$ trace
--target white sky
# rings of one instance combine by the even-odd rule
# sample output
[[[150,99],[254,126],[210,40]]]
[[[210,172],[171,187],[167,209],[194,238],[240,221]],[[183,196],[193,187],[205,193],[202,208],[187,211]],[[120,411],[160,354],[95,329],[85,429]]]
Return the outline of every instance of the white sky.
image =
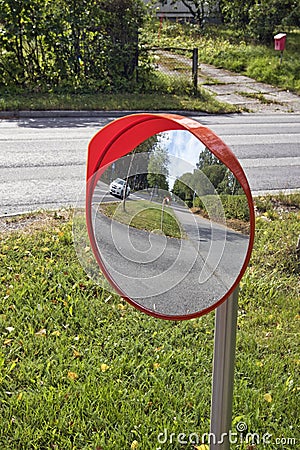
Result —
[[[168,150],[170,158],[169,175],[169,189],[171,190],[176,179],[178,177],[187,172],[193,172],[199,160],[199,153],[204,150],[205,146],[193,135],[190,132],[182,130],[172,130],[161,134],[161,144]]]

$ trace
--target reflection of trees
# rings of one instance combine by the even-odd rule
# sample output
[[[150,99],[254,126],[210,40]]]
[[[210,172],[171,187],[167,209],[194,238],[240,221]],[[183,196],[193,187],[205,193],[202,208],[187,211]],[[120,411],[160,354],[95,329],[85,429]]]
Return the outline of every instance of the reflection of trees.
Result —
[[[147,174],[150,155],[153,148],[157,143],[158,139],[156,135],[149,138],[136,147],[132,153],[136,154],[143,153],[143,157],[134,158],[132,164],[132,168],[130,172],[128,181],[131,189],[134,190],[142,190],[148,188]]]
[[[213,185],[208,178],[202,171],[195,169],[192,174],[189,172],[182,175],[180,178],[176,179],[173,188],[173,193],[183,200],[186,201],[191,201],[196,195],[201,196],[215,193]]]
[[[207,216],[214,220],[218,220],[225,214],[226,219],[237,219],[246,222],[249,220],[249,209],[246,196],[239,182],[228,168],[206,148],[199,155],[199,162],[196,169],[192,172],[185,173],[176,180],[173,187],[173,193],[181,199],[186,202],[189,207],[193,206],[199,209],[204,216]]]
[[[214,187],[218,194],[227,194],[236,195],[244,193],[239,182],[232,173],[217,157],[212,154],[208,148],[205,148],[199,155],[199,161],[196,167],[203,172]]]
[[[212,189],[208,187],[211,183],[218,194],[222,194],[237,195],[243,193],[241,186],[232,173],[225,165],[217,163],[210,166],[207,166],[202,169],[202,173],[206,176],[210,183],[206,182],[206,187],[202,195],[207,194],[207,188],[211,190]]]
[[[168,154],[167,149],[157,143],[153,147],[149,158],[148,167],[148,171],[147,178],[149,187],[155,188],[157,189],[168,190],[168,183],[167,179],[169,172],[168,168],[169,162]]]
[[[184,201],[191,201],[193,197],[193,189],[191,189],[191,184],[193,180],[193,174],[191,173],[186,173],[181,176],[181,177],[176,179],[173,186],[172,192],[178,197]]]
[[[148,188],[147,173],[150,153],[157,142],[157,136],[154,135],[143,142],[125,156],[115,161],[109,165],[101,177],[101,181],[107,184],[117,178],[121,178],[127,180],[131,190],[138,190]],[[135,158],[134,155],[144,153],[143,157]]]
[[[154,135],[143,142],[125,156],[115,161],[109,165],[101,177],[101,181],[108,184],[115,179],[120,178],[126,180],[132,191],[147,189],[152,188],[153,194],[159,191],[168,191],[169,160],[167,148],[159,140],[159,135]]]
[[[184,174],[175,181],[173,188],[173,193],[183,200],[190,202],[197,196],[212,195],[216,193],[221,194],[235,195],[244,194],[240,184],[230,170],[216,157],[206,148],[199,154],[199,161],[196,168],[193,173],[189,172]]]

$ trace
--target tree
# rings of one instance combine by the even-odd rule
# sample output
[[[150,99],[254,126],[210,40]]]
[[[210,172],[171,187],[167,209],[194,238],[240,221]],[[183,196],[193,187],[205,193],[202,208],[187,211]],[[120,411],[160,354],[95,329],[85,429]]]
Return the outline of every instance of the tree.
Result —
[[[147,178],[149,186],[150,187],[158,189],[167,190],[169,188],[167,179],[168,175],[168,168],[169,160],[167,150],[157,143],[152,149],[149,159],[148,168],[148,173]]]
[[[17,1],[13,0],[0,0],[0,22],[1,26],[0,41],[1,54],[0,67],[0,84],[4,78],[16,84],[22,84],[26,79],[31,80],[44,78],[47,67],[43,50],[43,40],[48,28],[46,20],[46,0],[35,0],[31,1],[21,0]]]
[[[174,183],[172,191],[174,195],[175,195],[184,201],[189,201],[193,198],[194,192],[194,191],[191,187],[191,186],[193,175],[192,173],[186,173],[181,176],[181,177],[176,179]]]
[[[135,174],[129,177],[129,182],[131,189],[136,190],[145,190],[148,186],[148,170],[149,160],[152,152],[156,145],[158,145],[158,135],[153,135],[138,145],[134,151],[135,154],[139,154],[142,153],[142,156],[138,156],[133,162],[133,168],[132,173]]]
[[[212,154],[208,148],[205,148],[199,155],[199,161],[196,168],[200,169],[214,187],[218,194],[227,194],[234,195],[239,194],[243,191],[240,184],[232,173],[216,156]],[[204,185],[206,184],[206,193],[208,193],[211,188],[204,181]]]
[[[201,170],[206,167],[214,165],[222,165],[221,161],[220,161],[206,146],[204,150],[200,152],[199,156],[199,160],[196,166],[199,170]]]
[[[251,31],[251,35],[257,40],[265,43],[272,42],[276,28],[284,24],[295,25],[299,24],[300,16],[300,6],[298,0],[264,0],[260,1],[256,0],[253,5],[249,10],[249,30]]]
[[[206,176],[215,189],[218,193],[221,193],[224,188],[222,183],[223,183],[227,170],[226,166],[222,164],[212,164],[214,165],[207,166],[202,169],[202,171]]]
[[[300,20],[300,9],[299,0],[247,0],[243,1],[237,0],[220,0],[220,9],[225,23],[230,24],[236,29],[240,29],[243,33],[247,32],[247,34],[258,41],[266,43],[271,42],[276,28],[285,25],[292,25],[299,26]]]
[[[224,22],[231,24],[237,29],[242,29],[240,30],[245,31],[249,23],[249,10],[254,4],[256,0],[243,0],[245,1],[237,0],[220,0],[220,8]]]
[[[199,155],[199,161],[197,164],[197,169],[192,172],[185,173],[175,181],[172,192],[183,200],[190,202],[193,197],[198,196],[211,195],[215,193],[220,194],[237,195],[243,193],[243,191],[240,184],[230,170],[206,147]]]

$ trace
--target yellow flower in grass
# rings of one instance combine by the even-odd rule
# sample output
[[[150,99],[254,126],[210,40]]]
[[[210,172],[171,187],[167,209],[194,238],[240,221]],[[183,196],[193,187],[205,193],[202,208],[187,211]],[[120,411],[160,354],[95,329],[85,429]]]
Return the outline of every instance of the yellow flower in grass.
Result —
[[[100,367],[102,372],[106,372],[109,368],[109,366],[107,364],[103,363],[102,363]]]
[[[74,381],[78,378],[78,374],[74,372],[70,371],[69,370],[67,375],[69,379]]]
[[[266,393],[264,396],[264,400],[265,400],[269,403],[273,402],[272,401],[272,397],[270,393]]]

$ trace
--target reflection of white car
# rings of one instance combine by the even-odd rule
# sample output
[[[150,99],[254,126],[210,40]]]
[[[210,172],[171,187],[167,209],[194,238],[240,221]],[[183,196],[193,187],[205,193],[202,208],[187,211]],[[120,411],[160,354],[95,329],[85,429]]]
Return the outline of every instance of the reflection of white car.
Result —
[[[112,182],[109,187],[109,191],[112,195],[117,196],[123,198],[126,181],[122,179],[118,178],[116,180],[112,181]],[[131,187],[127,186],[126,193],[126,197],[128,197],[130,193],[130,188]]]

